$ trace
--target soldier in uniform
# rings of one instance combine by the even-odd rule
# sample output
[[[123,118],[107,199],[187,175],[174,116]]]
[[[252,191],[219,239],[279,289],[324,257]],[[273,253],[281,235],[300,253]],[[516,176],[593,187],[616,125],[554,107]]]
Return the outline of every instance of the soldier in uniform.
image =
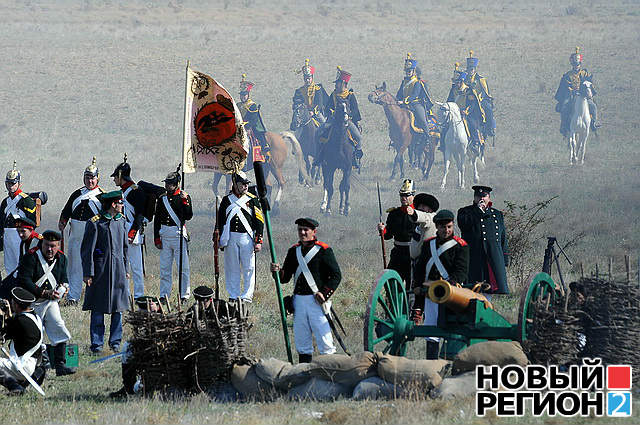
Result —
[[[329,97],[322,84],[314,82],[315,67],[309,65],[309,59],[305,59],[305,64],[301,69],[304,81],[304,85],[296,89],[293,97],[292,110],[294,111],[299,107],[305,107],[309,110],[312,121],[317,128],[326,121],[325,108]],[[296,131],[296,124],[293,118],[289,130]]]
[[[28,194],[22,191],[22,187],[20,171],[16,167],[16,162],[14,161],[13,169],[6,174],[5,185],[9,195],[4,199],[0,205],[0,224],[3,230],[2,239],[2,248],[4,252],[4,266],[7,275],[12,274],[18,267],[19,256],[20,238],[16,229],[15,220],[21,217],[26,217],[35,222],[36,220],[36,203]]]
[[[35,231],[36,225],[33,221],[28,218],[24,218],[20,218],[15,220],[16,229],[21,240],[19,251],[19,264],[21,263],[24,256],[29,250],[38,246],[42,237],[42,236]],[[18,268],[13,273],[4,278],[0,286],[0,298],[10,299],[12,289],[18,285]]]
[[[578,92],[584,80],[593,83],[593,76],[587,69],[582,67],[583,60],[583,56],[579,51],[579,47],[576,47],[575,53],[571,54],[570,59],[572,69],[565,73],[562,77],[555,95],[555,99],[558,103],[556,106],[556,112],[561,112],[561,123],[560,132],[565,137],[569,137],[569,121],[571,112],[571,106],[570,101],[574,94]],[[587,100],[590,113],[592,117],[591,126],[593,130],[597,130],[600,126],[598,119],[597,106],[594,100],[591,98]],[[592,84],[592,93],[596,95],[595,88]]]
[[[119,164],[111,175],[116,186],[120,187],[123,194],[124,208],[124,215],[127,224],[128,240],[128,261],[127,268],[130,272],[130,276],[134,286],[134,299],[144,295],[143,260],[142,247],[144,243],[144,227],[147,222],[143,214],[144,214],[146,203],[146,195],[144,191],[135,184],[131,177],[131,168],[127,161],[127,156],[125,153],[123,162]]]
[[[240,84],[240,101],[237,105],[241,113],[244,122],[247,129],[253,133],[253,137],[259,142],[261,149],[261,153],[266,156],[269,154],[270,148],[265,136],[266,128],[263,122],[260,110],[261,105],[254,102],[251,98],[251,91],[255,84],[252,82],[246,80],[246,74],[242,74],[242,78]]]
[[[507,282],[506,269],[509,259],[507,236],[502,212],[492,207],[492,203],[490,197],[491,187],[478,185],[471,187],[474,191],[474,200],[472,205],[459,209],[457,218],[463,239],[467,241],[470,247],[470,257],[468,283],[485,282],[491,285],[490,293],[509,294]]]
[[[222,199],[217,214],[216,226],[220,235],[219,247],[224,251],[225,284],[231,301],[239,299],[251,303],[255,287],[255,254],[262,249],[264,219],[258,198],[247,190],[250,182],[242,171],[232,174],[232,192]],[[244,291],[241,287],[241,278],[244,278]]]
[[[4,315],[3,325],[0,333],[6,339],[11,340],[9,350],[11,355],[21,366],[24,372],[29,375],[33,374],[41,354],[42,332],[42,322],[30,306],[36,300],[32,293],[20,287],[12,288],[10,306],[4,301],[0,309],[0,315]],[[11,395],[20,395],[24,393],[25,378],[10,359],[2,357],[0,361],[0,384],[6,388]],[[11,316],[9,312],[15,312]]]
[[[429,287],[433,281],[443,279],[451,283],[466,283],[469,264],[469,248],[464,240],[454,235],[454,213],[448,210],[441,210],[432,218],[437,228],[436,236],[426,240],[416,263],[416,271],[414,285],[415,300],[411,314],[414,321],[419,322],[422,315],[422,309],[424,305],[424,325],[437,326],[438,305],[429,300],[426,295]],[[427,341],[427,359],[438,359],[439,338],[429,337]]]
[[[416,224],[410,217],[415,211],[413,203],[415,193],[413,181],[407,178],[403,182],[399,192],[401,206],[388,209],[388,214],[386,224],[382,222],[378,223],[378,231],[383,233],[385,240],[394,239],[394,246],[390,253],[389,261],[387,268],[397,271],[403,280],[408,289],[411,282],[411,268],[410,243]]]
[[[325,114],[327,121],[325,125],[329,130],[333,124],[334,120],[338,119],[335,114],[338,110],[338,106],[342,103],[348,105],[346,109],[349,115],[348,128],[351,139],[354,144],[354,165],[357,166],[363,154],[362,149],[362,128],[360,124],[361,118],[357,100],[353,89],[348,89],[347,86],[352,75],[344,70],[338,65],[336,79],[334,82],[335,88],[329,98],[325,108]],[[320,157],[323,157],[323,150],[321,149]],[[321,139],[329,139],[328,136]]]
[[[455,102],[458,106],[460,110],[470,142],[469,148],[474,150],[480,155],[484,150],[484,137],[482,131],[486,119],[484,109],[481,103],[481,97],[478,92],[471,90],[466,84],[467,73],[462,71],[457,74],[457,78],[450,91],[447,102]]]
[[[477,74],[477,68],[479,61],[477,57],[473,57],[474,52],[470,49],[469,56],[466,61],[466,76],[465,83],[477,99],[482,108],[484,115],[484,121],[481,127],[481,131],[484,139],[488,136],[494,136],[496,125],[493,113],[494,105],[494,101],[489,91],[488,84],[485,77]]]
[[[99,213],[101,206],[97,197],[105,191],[98,186],[100,176],[94,156],[92,162],[84,171],[83,180],[84,186],[78,189],[71,194],[60,215],[58,227],[62,233],[70,221],[70,233],[66,248],[69,262],[68,271],[70,288],[66,303],[72,305],[78,303],[82,295],[83,283],[82,260],[80,256],[80,248],[84,234],[84,230],[87,221]]]
[[[412,59],[411,54],[407,52],[407,58],[405,59],[404,68],[405,75],[397,93],[396,98],[399,105],[409,109],[414,115],[415,124],[424,134],[428,134],[429,130],[426,118],[430,113],[433,103],[430,96],[426,82],[418,77],[418,60]]]
[[[190,196],[179,188],[181,178],[179,172],[170,172],[164,180],[166,192],[156,200],[156,213],[154,221],[154,245],[161,250],[160,257],[160,297],[170,297],[172,285],[172,271],[174,259],[178,270],[180,266],[180,238],[183,237],[182,246],[182,288],[179,288],[180,296],[183,301],[190,297],[190,265],[188,251],[188,235],[186,231],[186,226],[180,231],[181,226],[193,217],[192,202]]]
[[[60,250],[61,233],[47,229],[42,235],[42,240],[38,246],[28,251],[20,263],[18,274],[19,285],[34,295],[36,300],[33,306],[35,312],[41,320],[53,348],[54,358],[54,365],[57,377],[76,373],[76,368],[70,368],[65,365],[66,359],[66,350],[67,342],[71,339],[71,335],[62,319],[58,302],[64,297],[68,290],[67,257]]]
[[[129,308],[129,287],[127,280],[126,266],[128,258],[129,239],[126,220],[122,214],[124,206],[122,191],[118,190],[101,194],[99,198],[102,205],[101,213],[95,216],[87,222],[81,248],[81,254],[83,265],[83,281],[87,284],[83,306],[84,311],[91,310],[90,327],[91,351],[97,354],[101,353],[104,339],[104,314],[111,314],[109,344],[114,353],[120,351],[120,345],[122,337],[122,312]]]
[[[293,304],[294,314],[294,337],[300,363],[311,363],[313,352],[313,334],[320,354],[332,354],[336,351],[329,323],[322,309],[322,304],[330,303],[329,299],[337,288],[341,280],[341,272],[332,249],[325,243],[317,240],[317,232],[318,222],[311,218],[299,218],[294,222],[297,226],[299,241],[288,250],[282,267],[278,264],[272,262],[271,267],[272,272],[279,272],[281,281],[285,283],[294,278]]]

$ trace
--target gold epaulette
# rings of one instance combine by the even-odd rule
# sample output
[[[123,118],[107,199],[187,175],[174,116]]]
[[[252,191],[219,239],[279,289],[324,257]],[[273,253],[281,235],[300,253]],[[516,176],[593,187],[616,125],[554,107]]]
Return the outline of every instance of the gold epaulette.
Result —
[[[256,219],[263,223],[265,222],[262,210],[258,207],[255,207],[254,210]]]
[[[23,198],[28,198],[29,196],[28,194],[24,192],[20,192],[19,195]]]
[[[252,194],[254,193],[248,192],[247,191],[247,196],[251,198],[257,198],[256,195]]]
[[[389,213],[399,208],[400,207],[394,207],[387,209],[386,212]]]
[[[97,214],[91,218],[90,221],[95,223],[96,222],[101,218],[100,214]]]

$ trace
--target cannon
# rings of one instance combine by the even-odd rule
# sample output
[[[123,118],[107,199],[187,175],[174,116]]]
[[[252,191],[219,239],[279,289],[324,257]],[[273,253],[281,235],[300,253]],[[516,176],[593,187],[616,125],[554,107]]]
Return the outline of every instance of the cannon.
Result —
[[[417,325],[410,319],[408,299],[401,277],[396,271],[385,269],[373,284],[365,316],[364,329],[364,349],[371,352],[380,351],[394,355],[405,355],[408,343],[420,337],[439,337],[445,339],[440,355],[445,358],[452,358],[461,350],[472,344],[489,340],[514,341],[524,342],[530,335],[536,318],[533,303],[542,303],[553,308],[559,299],[560,291],[549,274],[542,272],[535,275],[531,280],[527,290],[521,297],[517,323],[513,324],[498,313],[483,295],[467,288],[457,287],[441,280],[435,282],[430,286],[428,295],[431,300],[439,304],[438,326]]]

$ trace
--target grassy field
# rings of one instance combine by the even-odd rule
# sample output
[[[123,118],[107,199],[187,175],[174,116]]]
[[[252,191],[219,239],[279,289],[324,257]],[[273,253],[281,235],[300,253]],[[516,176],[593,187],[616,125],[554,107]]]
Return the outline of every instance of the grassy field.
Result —
[[[180,162],[184,66],[188,58],[193,68],[213,76],[235,94],[242,72],[256,84],[252,98],[261,105],[266,126],[272,131],[288,130],[292,94],[302,81],[295,72],[308,56],[317,70],[316,79],[330,91],[337,64],[353,74],[351,84],[358,97],[363,118],[365,153],[363,170],[352,182],[352,215],[320,217],[321,188],[304,189],[298,185],[293,160],[289,159],[281,215],[272,220],[279,257],[296,241],[294,219],[305,214],[320,218],[319,238],[334,247],[345,278],[334,300],[348,328],[347,344],[354,350],[362,348],[362,321],[371,284],[382,267],[375,225],[378,217],[374,186],[380,181],[385,208],[396,205],[400,180],[388,182],[393,154],[388,149],[387,124],[381,107],[366,102],[366,95],[385,80],[394,93],[401,80],[404,56],[410,51],[418,59],[435,100],[446,99],[454,61],[462,62],[471,48],[480,59],[479,73],[487,77],[497,103],[498,138],[487,151],[487,166],[480,169],[481,182],[494,187],[494,204],[503,209],[505,200],[528,205],[557,196],[547,210],[547,219],[532,236],[537,246],[527,258],[530,269],[541,267],[545,235],[556,235],[562,243],[584,234],[566,253],[589,272],[597,261],[603,269],[607,256],[615,256],[618,271],[622,255],[629,253],[636,263],[640,243],[638,219],[640,175],[637,138],[640,90],[634,79],[640,69],[640,5],[637,1],[527,2],[500,1],[468,4],[459,2],[359,0],[338,2],[229,0],[206,2],[171,0],[159,2],[95,0],[75,1],[0,0],[0,76],[0,168],[7,171],[17,159],[26,191],[47,190],[51,199],[43,210],[43,229],[54,227],[66,199],[81,183],[83,169],[96,154],[106,189],[114,188],[108,176],[127,151],[134,178],[157,183]],[[473,399],[454,403],[426,401],[243,404],[217,405],[200,396],[185,400],[135,399],[122,403],[109,401],[105,394],[119,387],[119,365],[114,360],[97,367],[88,367],[88,315],[75,307],[62,312],[81,351],[81,370],[71,378],[52,378],[46,382],[47,400],[30,393],[21,399],[2,398],[4,423],[377,423],[504,423],[496,418],[474,418]],[[582,47],[586,66],[595,76],[603,127],[598,138],[590,137],[585,166],[569,167],[568,148],[558,133],[559,118],[552,98],[561,75],[569,68],[568,57],[577,44]],[[211,174],[187,175],[186,188],[195,202],[194,220],[190,221],[192,286],[213,284],[210,235],[213,228]],[[253,311],[255,323],[249,348],[254,356],[285,358],[267,255],[258,256],[258,284]],[[446,192],[439,192],[443,161],[439,157],[428,182],[422,182],[418,170],[408,170],[407,177],[418,179],[417,189],[438,195],[442,207],[455,210],[471,202],[472,190],[455,190],[455,174],[450,174]],[[146,284],[150,293],[158,293],[158,255],[149,247]],[[518,291],[496,302],[499,310],[512,321],[516,320]],[[513,423],[560,423],[560,419],[522,418]],[[424,346],[413,345],[410,356],[422,357]],[[510,270],[512,288],[522,286]],[[598,422],[587,417],[566,422]]]

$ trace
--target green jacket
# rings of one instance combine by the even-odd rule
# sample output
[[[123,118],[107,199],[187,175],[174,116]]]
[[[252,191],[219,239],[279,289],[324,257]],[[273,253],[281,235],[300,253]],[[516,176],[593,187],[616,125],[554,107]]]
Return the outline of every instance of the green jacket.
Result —
[[[60,251],[55,255],[56,263],[51,272],[56,280],[56,285],[52,285],[49,280],[45,280],[40,286],[36,286],[36,282],[44,275],[44,271],[40,263],[37,252],[41,249],[39,246],[28,251],[23,257],[20,263],[18,271],[18,281],[19,285],[33,294],[37,298],[42,298],[42,291],[56,289],[57,285],[64,283],[68,283],[67,268],[67,257]]]
[[[469,264],[469,247],[464,240],[456,236],[453,237],[458,243],[444,252],[439,257],[441,262],[449,275],[448,281],[452,283],[466,283]],[[430,270],[428,276],[426,274],[426,265],[431,257],[430,242],[432,239],[436,239],[436,248],[440,247],[442,243],[435,237],[429,239],[423,243],[421,253],[416,262],[414,280],[416,286],[421,286],[426,280],[437,280],[442,277],[434,263]]]

